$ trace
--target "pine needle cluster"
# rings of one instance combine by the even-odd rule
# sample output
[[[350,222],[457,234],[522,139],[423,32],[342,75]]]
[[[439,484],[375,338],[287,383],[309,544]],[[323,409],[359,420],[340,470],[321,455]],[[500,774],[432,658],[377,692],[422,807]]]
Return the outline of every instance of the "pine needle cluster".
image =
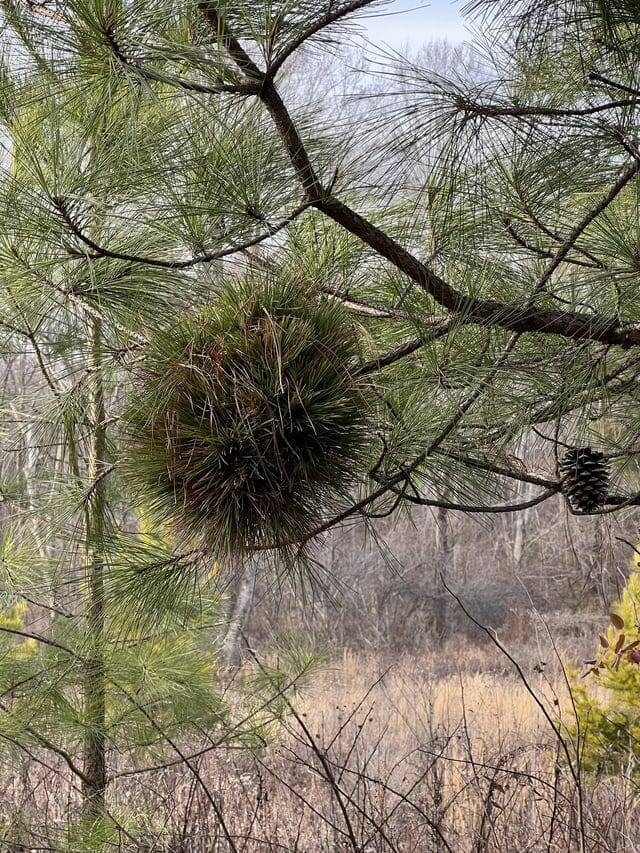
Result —
[[[125,414],[129,477],[161,517],[168,518],[188,538],[194,534],[218,555],[229,556],[259,548],[288,547],[300,541],[328,510],[349,494],[364,463],[370,442],[366,381],[358,377],[359,345],[355,327],[344,307],[332,300],[312,298],[307,290],[293,280],[227,283],[213,305],[184,317],[155,336],[144,359],[133,401]]]

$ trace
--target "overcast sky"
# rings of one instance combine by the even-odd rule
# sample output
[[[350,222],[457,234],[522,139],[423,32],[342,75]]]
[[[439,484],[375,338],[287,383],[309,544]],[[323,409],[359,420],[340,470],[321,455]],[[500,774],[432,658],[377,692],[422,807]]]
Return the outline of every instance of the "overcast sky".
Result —
[[[470,36],[466,33],[460,10],[461,4],[450,0],[430,0],[428,5],[420,0],[394,0],[385,11],[384,15],[366,21],[369,36],[373,41],[386,43],[396,48],[406,44],[419,45],[434,39],[447,38],[451,41],[458,41]]]

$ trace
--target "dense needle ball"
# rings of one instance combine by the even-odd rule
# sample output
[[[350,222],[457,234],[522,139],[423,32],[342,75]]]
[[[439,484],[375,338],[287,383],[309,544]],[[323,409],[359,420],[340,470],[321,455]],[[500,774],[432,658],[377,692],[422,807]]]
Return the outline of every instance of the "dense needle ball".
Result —
[[[156,335],[149,345],[124,421],[128,447],[126,471],[145,502],[185,536],[202,541],[221,555],[236,555],[257,548],[286,546],[299,541],[350,492],[367,459],[370,437],[366,380],[358,378],[359,348],[357,331],[347,311],[337,302],[319,298],[293,282],[269,281],[258,286],[253,282],[228,284],[212,306],[184,317]]]

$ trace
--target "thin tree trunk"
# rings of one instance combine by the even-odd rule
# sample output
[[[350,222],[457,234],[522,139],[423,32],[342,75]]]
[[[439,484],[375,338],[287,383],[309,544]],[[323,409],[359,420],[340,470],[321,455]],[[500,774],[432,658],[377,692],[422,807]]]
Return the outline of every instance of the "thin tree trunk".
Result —
[[[609,600],[606,579],[607,575],[606,566],[607,559],[606,546],[606,524],[603,516],[597,515],[592,518],[593,530],[593,543],[591,549],[591,559],[587,561],[588,573],[584,586],[584,600],[588,601],[598,597],[605,608]]]
[[[512,549],[512,558],[515,569],[519,568],[526,546],[527,531],[533,508],[529,508],[515,513],[513,532]],[[531,484],[523,482],[519,484],[517,495],[519,500],[525,501],[534,495],[534,490]],[[527,441],[527,434],[522,434],[515,449],[516,458],[523,459],[526,453]]]
[[[515,569],[519,568],[525,549],[527,532],[533,509],[534,508],[530,507],[515,513],[512,548],[512,557]],[[531,485],[526,482],[518,492],[518,498],[524,501],[528,500],[533,494],[533,489]]]
[[[256,581],[258,565],[258,557],[252,557],[246,562],[239,586],[222,649],[222,655],[227,666],[237,667],[241,664],[242,650],[242,640],[243,632],[252,604]]]
[[[91,394],[91,415],[92,433],[88,467],[90,491],[85,510],[88,596],[86,617],[87,637],[86,662],[84,668],[84,721],[85,725],[83,794],[85,816],[95,819],[104,812],[106,781],[105,735],[105,672],[104,649],[105,608],[104,597],[104,544],[106,511],[105,476],[106,436],[104,391],[101,373],[102,363],[102,332],[100,320],[92,323],[92,348],[93,386]]]
[[[439,592],[436,601],[435,627],[438,637],[445,638],[449,630],[450,601],[449,595],[442,585],[442,580],[449,584],[453,568],[454,546],[450,525],[449,513],[447,509],[441,507],[437,508],[436,524],[436,541],[437,553],[435,587]]]

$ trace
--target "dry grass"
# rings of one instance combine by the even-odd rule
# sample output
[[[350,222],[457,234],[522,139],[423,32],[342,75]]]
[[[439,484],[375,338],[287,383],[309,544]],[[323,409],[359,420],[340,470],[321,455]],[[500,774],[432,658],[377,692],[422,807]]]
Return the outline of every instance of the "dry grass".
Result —
[[[505,661],[489,647],[448,647],[437,657],[428,654],[387,661],[381,656],[346,653],[315,680],[307,693],[295,697],[289,722],[277,740],[255,754],[214,751],[192,763],[129,779],[111,787],[112,810],[121,826],[115,849],[191,853],[221,850],[256,851],[417,851],[487,853],[491,851],[640,851],[636,787],[630,779],[582,779],[573,744],[567,742],[569,757],[523,682],[505,667]],[[528,682],[553,716],[569,704],[561,667],[553,661],[539,674],[530,658],[525,667]],[[67,819],[65,791],[50,788],[37,791],[31,805],[48,796],[50,817],[57,813],[59,826]],[[5,793],[4,812],[14,815],[22,780]],[[42,837],[53,838],[53,819],[42,830]]]

